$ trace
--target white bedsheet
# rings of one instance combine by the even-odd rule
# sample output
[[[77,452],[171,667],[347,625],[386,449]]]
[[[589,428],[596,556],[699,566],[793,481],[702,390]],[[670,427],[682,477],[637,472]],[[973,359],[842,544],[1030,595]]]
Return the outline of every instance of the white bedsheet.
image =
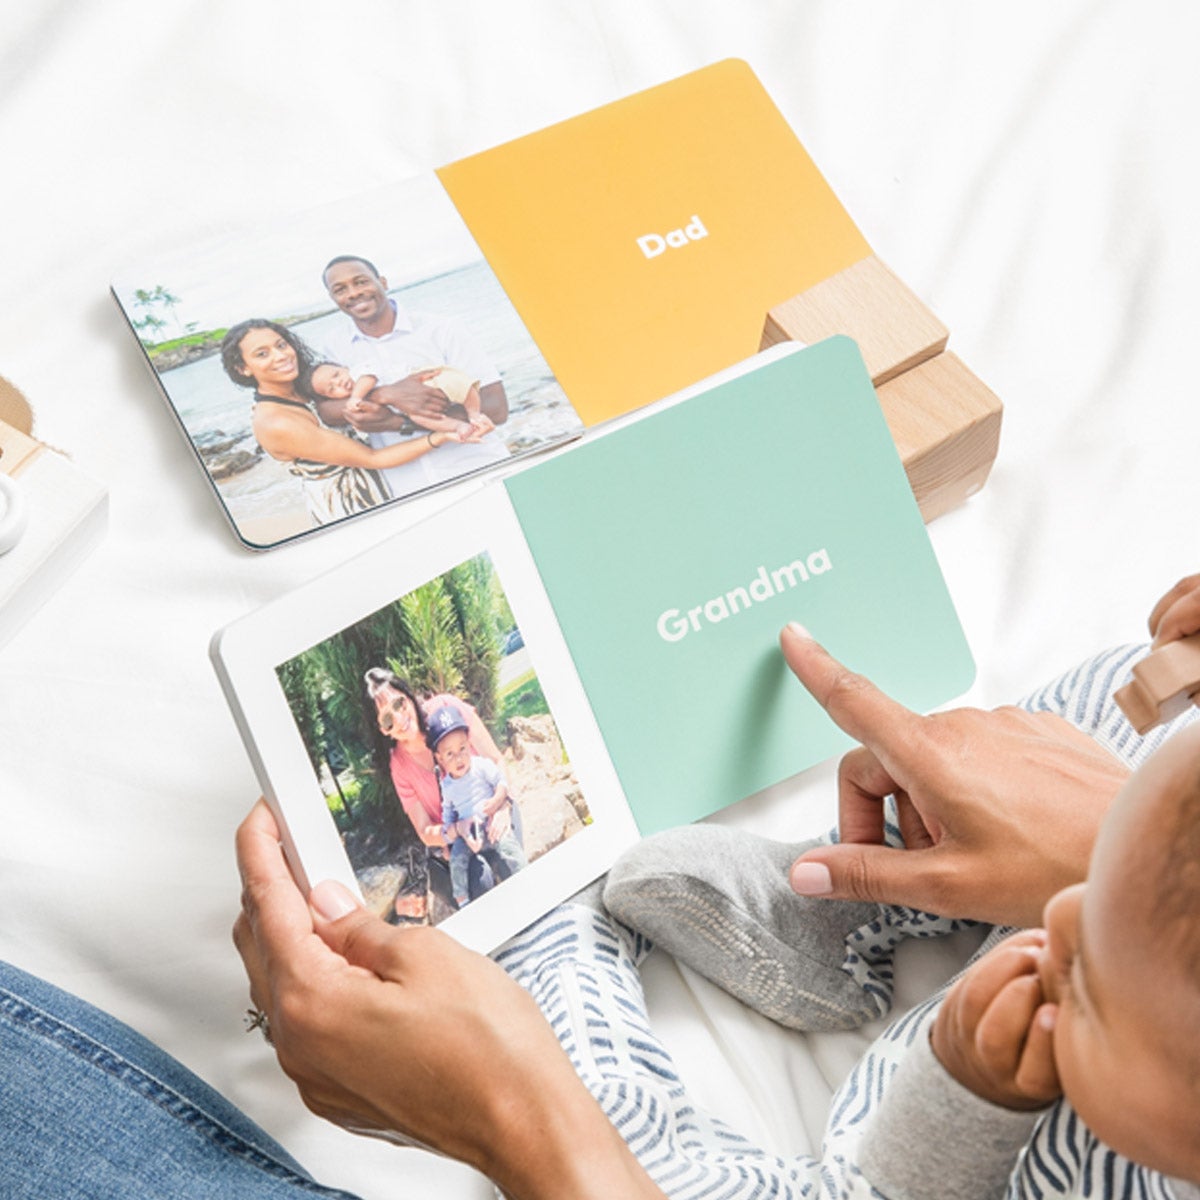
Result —
[[[87,564],[0,653],[0,955],[83,995],[144,1031],[241,1105],[321,1178],[372,1199],[419,1195],[486,1197],[490,1188],[473,1172],[420,1153],[352,1138],[308,1115],[260,1040],[241,1033],[246,987],[228,936],[238,897],[231,833],[257,788],[206,657],[213,629],[421,516],[416,503],[264,557],[235,546],[106,289],[114,273],[191,231],[231,229],[247,217],[278,216],[424,170],[732,54],[751,63],[876,250],[945,320],[953,348],[1006,402],[1001,454],[986,490],[931,530],[980,667],[973,703],[1008,701],[1099,646],[1140,638],[1152,601],[1180,575],[1200,568],[1195,485],[1200,416],[1192,373],[1197,319],[1200,79],[1192,62],[1200,11],[1164,0],[963,5],[955,0],[855,4],[704,0],[297,2],[57,3],[4,6],[0,20],[0,279],[0,368],[35,404],[39,433],[111,487],[111,531]],[[701,1101],[781,1151],[801,1150],[818,1140],[829,1089],[862,1044],[859,1035],[804,1039],[777,1029],[656,954],[645,967],[653,1014]],[[720,820],[787,838],[826,827],[833,810],[831,768],[822,768],[725,813]],[[907,981],[919,990],[951,957],[938,950]]]

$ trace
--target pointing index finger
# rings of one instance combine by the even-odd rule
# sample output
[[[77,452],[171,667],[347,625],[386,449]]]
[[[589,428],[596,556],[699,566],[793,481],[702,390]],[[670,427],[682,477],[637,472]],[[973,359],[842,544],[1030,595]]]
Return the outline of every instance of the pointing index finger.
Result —
[[[893,764],[906,761],[915,745],[922,718],[885,694],[866,678],[851,671],[821,647],[803,627],[793,622],[783,629],[779,640],[785,659],[795,675],[841,729],[873,752],[890,771]]]

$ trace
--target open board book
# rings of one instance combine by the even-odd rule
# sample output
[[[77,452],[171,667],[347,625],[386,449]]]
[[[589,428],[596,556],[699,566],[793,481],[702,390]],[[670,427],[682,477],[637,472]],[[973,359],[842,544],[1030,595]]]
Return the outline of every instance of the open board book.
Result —
[[[969,687],[974,664],[857,346],[839,336],[808,348],[778,346],[501,480],[222,630],[213,640],[214,661],[301,885],[338,878],[380,912],[439,922],[468,944],[487,950],[602,873],[638,836],[710,814],[833,754],[849,743],[787,670],[778,649],[778,632],[790,619],[802,622],[836,655],[910,707],[927,711]],[[482,801],[496,797],[496,773],[477,761],[497,757],[506,797],[494,847],[455,787],[478,766]],[[448,732],[434,757],[411,730],[409,703],[386,672],[395,672],[424,703],[430,728]],[[425,849],[416,826],[429,841],[451,833],[459,850]],[[507,858],[498,844],[514,815],[520,832],[509,835]],[[470,750],[455,761],[456,739]]]
[[[869,257],[872,251],[746,63],[730,59],[420,176],[309,212],[282,212],[266,225],[221,236],[191,237],[122,273],[112,289],[239,539],[252,548],[268,548],[387,501],[421,493],[574,438],[583,430],[672,394],[759,351],[767,310]],[[385,472],[381,492],[337,498],[343,477],[304,478],[262,449],[260,417],[279,408],[254,401],[266,389],[252,363],[223,361],[222,344],[243,322],[269,320],[286,328],[313,356],[385,385],[444,366],[468,374],[492,415],[508,416],[475,443],[445,445]],[[396,316],[386,332],[350,277],[336,296],[325,264],[342,256],[369,267]],[[372,440],[423,439],[420,421],[403,421],[403,404],[377,416],[395,426]]]

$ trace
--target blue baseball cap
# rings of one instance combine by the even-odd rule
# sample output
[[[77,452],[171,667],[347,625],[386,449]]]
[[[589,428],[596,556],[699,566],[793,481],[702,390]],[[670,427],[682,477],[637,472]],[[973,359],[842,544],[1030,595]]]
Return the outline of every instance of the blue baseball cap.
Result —
[[[448,734],[456,730],[468,731],[468,725],[460,710],[452,705],[443,705],[430,714],[426,721],[426,741],[430,749],[435,749],[441,740]]]

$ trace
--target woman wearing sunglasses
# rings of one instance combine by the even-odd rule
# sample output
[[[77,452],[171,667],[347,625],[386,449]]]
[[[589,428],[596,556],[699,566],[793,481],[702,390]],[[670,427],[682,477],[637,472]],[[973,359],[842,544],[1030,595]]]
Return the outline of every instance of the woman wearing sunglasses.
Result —
[[[458,709],[467,722],[470,754],[501,763],[501,752],[472,705],[457,696],[439,693],[419,702],[405,681],[389,670],[371,667],[364,676],[367,693],[374,705],[379,732],[391,743],[388,753],[388,767],[396,794],[418,837],[427,848],[430,884],[437,894],[454,908],[449,878],[447,841],[443,833],[442,800],[432,751],[427,744],[426,714],[448,704]],[[514,827],[512,802],[503,797],[484,807],[489,841],[498,842]],[[473,858],[469,883],[471,900],[489,889],[495,882],[481,859]],[[400,897],[397,902],[398,914],[413,917],[423,915],[412,897]]]

